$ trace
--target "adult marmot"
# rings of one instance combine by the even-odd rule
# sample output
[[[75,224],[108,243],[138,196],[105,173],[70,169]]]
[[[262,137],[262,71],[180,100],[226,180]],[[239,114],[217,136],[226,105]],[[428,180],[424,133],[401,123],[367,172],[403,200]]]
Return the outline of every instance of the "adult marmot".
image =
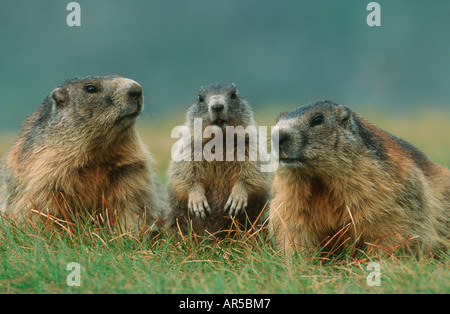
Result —
[[[180,230],[185,234],[189,228],[197,234],[203,235],[205,231],[213,233],[220,231],[230,230],[232,223],[230,216],[243,226],[254,224],[262,212],[268,199],[269,187],[265,173],[261,172],[261,162],[250,158],[257,144],[251,140],[259,132],[250,107],[246,101],[240,97],[234,84],[216,84],[205,86],[200,89],[198,99],[188,110],[185,125],[193,136],[186,138],[184,144],[188,144],[187,159],[183,160],[172,160],[169,166],[168,175],[168,187],[171,210],[169,217],[169,227],[173,230]],[[219,155],[212,160],[202,153],[212,135],[207,131],[208,127],[219,132],[224,135],[210,151]],[[200,149],[200,157],[195,150]],[[239,140],[240,135],[245,142]]]
[[[450,174],[447,169],[432,162],[421,152],[409,143],[382,130],[358,116],[346,107],[326,101],[303,106],[282,116],[277,123],[279,134],[279,166],[274,176],[273,188],[274,198],[271,204],[270,215],[278,247],[287,251],[294,249],[316,248],[325,244],[346,225],[353,226],[349,233],[358,244],[370,243],[391,249],[405,239],[411,248],[421,247],[426,250],[439,247],[439,240],[448,237],[450,232]],[[334,240],[344,240],[338,234]],[[336,247],[342,244],[336,242],[332,245]],[[271,147],[276,147],[277,143],[273,142]]]
[[[117,76],[84,77],[67,80],[48,95],[37,110],[26,122],[15,144],[3,161],[0,188],[0,210],[21,221],[35,211],[67,219],[67,211],[87,211],[92,214],[107,210],[109,214],[116,214],[120,222],[131,228],[145,225],[152,226],[159,217],[164,217],[166,208],[163,191],[152,169],[152,157],[142,143],[134,127],[136,118],[141,113],[143,106],[143,95],[141,86],[135,81]]]

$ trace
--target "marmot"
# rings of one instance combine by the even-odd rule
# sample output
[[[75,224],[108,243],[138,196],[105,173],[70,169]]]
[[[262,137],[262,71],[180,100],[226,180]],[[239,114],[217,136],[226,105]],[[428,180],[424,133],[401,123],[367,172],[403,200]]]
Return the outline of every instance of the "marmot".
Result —
[[[67,211],[87,211],[94,214],[107,209],[110,215],[115,213],[120,222],[130,228],[153,226],[156,219],[164,218],[168,206],[164,190],[158,181],[152,167],[152,157],[138,135],[134,127],[136,119],[143,109],[143,89],[136,81],[118,76],[82,77],[68,80],[48,94],[34,114],[27,119],[17,140],[3,161],[0,194],[0,211],[21,221],[30,216],[32,211],[67,219]]]
[[[346,225],[351,226],[350,235],[354,237],[352,243],[358,247],[368,243],[392,249],[403,241],[415,251],[419,247],[426,251],[439,248],[439,239],[447,241],[450,231],[450,175],[449,170],[432,162],[420,151],[409,143],[380,129],[357,115],[345,106],[325,101],[303,106],[280,116],[277,125],[279,137],[278,143],[272,141],[272,149],[279,144],[279,156],[275,156],[279,161],[279,166],[274,175],[273,188],[274,197],[270,209],[271,224],[278,247],[287,251],[317,248],[328,242]],[[343,243],[334,243],[333,246],[337,247]],[[331,243],[341,236],[337,235]]]
[[[176,161],[172,159],[169,165],[168,174],[168,188],[171,211],[168,218],[169,226],[172,230],[180,230],[185,234],[190,228],[196,234],[202,235],[206,232],[216,234],[221,231],[232,230],[232,217],[243,227],[257,223],[257,219],[263,211],[268,200],[270,188],[266,174],[261,171],[261,161],[249,158],[250,151],[256,148],[256,144],[250,138],[259,132],[250,105],[239,95],[235,84],[223,84],[215,83],[201,88],[196,102],[188,109],[185,124],[194,135],[186,140],[191,150],[187,151],[188,160]],[[195,146],[197,142],[201,151],[206,147],[210,134],[205,136],[207,127],[223,131],[223,137],[218,144],[224,150],[219,153],[220,148],[216,147],[210,150],[220,154],[219,158],[207,161],[207,156],[196,157]],[[240,142],[239,136],[244,136],[242,131],[245,127],[245,143]],[[196,121],[201,125],[196,135]],[[232,141],[227,148],[227,134]],[[243,128],[237,131],[238,126]],[[240,157],[239,153],[246,154]],[[219,236],[227,233],[223,232]]]

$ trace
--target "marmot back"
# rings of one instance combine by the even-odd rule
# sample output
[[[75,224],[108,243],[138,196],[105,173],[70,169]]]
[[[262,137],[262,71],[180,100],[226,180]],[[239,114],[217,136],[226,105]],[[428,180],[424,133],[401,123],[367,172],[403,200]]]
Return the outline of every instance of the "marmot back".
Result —
[[[192,231],[201,235],[206,231],[210,233],[229,230],[232,226],[232,217],[243,226],[255,223],[258,217],[262,212],[268,199],[269,189],[266,175],[260,171],[260,162],[249,159],[249,136],[258,135],[245,133],[245,151],[239,160],[238,140],[234,141],[238,137],[237,133],[231,134],[228,127],[240,127],[254,130],[256,134],[257,126],[250,107],[246,101],[240,97],[235,84],[213,84],[200,88],[198,99],[189,109],[186,116],[186,125],[194,136],[186,140],[191,150],[187,152],[190,161],[171,161],[168,172],[168,187],[171,210],[169,217],[169,227],[176,232],[179,228],[185,234],[188,229],[188,225],[192,226]],[[222,131],[223,137],[218,145],[223,147],[222,153],[218,153],[219,147],[212,147],[215,153],[220,154],[219,158],[223,157],[221,161],[216,159],[208,161],[206,155],[199,160],[195,154],[195,146],[199,145],[202,151],[211,139],[202,137],[206,132],[206,128]],[[226,138],[227,134],[233,138],[234,144],[231,148],[231,161],[228,148]],[[199,139],[195,138],[197,126],[199,129]]]
[[[152,157],[142,143],[134,127],[135,121],[143,109],[143,98],[142,87],[135,81],[117,76],[87,77],[70,79],[52,91],[33,115],[27,119],[20,135],[3,162],[0,195],[0,210],[21,221],[34,210],[64,218],[61,211],[68,210],[73,211],[80,210],[95,213],[108,209],[112,213],[116,213],[120,221],[131,227],[153,224],[157,218],[165,216],[166,207],[164,193],[152,169]]]
[[[316,248],[323,244],[349,223],[353,229],[350,233],[362,245],[366,243],[391,248],[405,241],[412,248],[421,247],[426,250],[439,248],[439,239],[448,239],[450,232],[450,173],[447,169],[432,162],[414,146],[380,129],[358,116],[346,107],[326,101],[303,106],[282,116],[277,124],[279,132],[279,143],[272,143],[273,147],[279,144],[279,167],[275,173],[273,185],[274,198],[271,205],[270,215],[278,246],[288,251],[295,249]]]

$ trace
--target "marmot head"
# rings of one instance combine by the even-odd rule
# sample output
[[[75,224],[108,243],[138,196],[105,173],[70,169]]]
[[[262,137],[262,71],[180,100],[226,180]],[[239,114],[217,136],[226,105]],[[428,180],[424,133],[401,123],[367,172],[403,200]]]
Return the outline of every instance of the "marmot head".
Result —
[[[245,100],[239,96],[239,93],[235,84],[234,83],[228,84],[215,83],[210,85],[201,87],[199,91],[197,100],[189,109],[187,115],[187,122],[192,126],[195,118],[202,118],[203,127],[214,125],[223,129],[227,126],[241,126],[245,127],[254,123],[251,108]]]
[[[272,147],[279,145],[279,151],[275,158],[279,160],[279,169],[284,170],[324,171],[325,172],[340,168],[354,160],[362,150],[361,145],[362,139],[358,130],[360,125],[354,113],[345,106],[336,104],[329,101],[324,101],[302,106],[290,112],[285,113],[279,116],[276,127],[279,133],[279,138],[278,143],[272,141]]]
[[[83,77],[70,79],[65,82],[52,91],[47,99],[47,106],[50,101],[51,109],[49,113],[52,118],[50,120],[52,125],[57,124],[61,124],[72,125],[82,130],[102,133],[102,130],[108,132],[126,129],[134,124],[136,118],[141,112],[143,108],[143,95],[142,88],[136,81],[118,76],[107,76],[105,77]]]

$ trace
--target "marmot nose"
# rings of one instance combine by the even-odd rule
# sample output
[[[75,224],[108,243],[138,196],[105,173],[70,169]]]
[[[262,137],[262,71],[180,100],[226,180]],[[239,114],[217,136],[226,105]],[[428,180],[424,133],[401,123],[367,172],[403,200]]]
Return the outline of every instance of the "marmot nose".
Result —
[[[137,99],[142,97],[142,87],[137,83],[135,83],[131,85],[128,90],[128,95],[132,98]]]
[[[211,108],[215,113],[219,113],[219,112],[223,111],[224,107],[224,105],[222,104],[213,104],[215,105],[211,106]]]
[[[288,134],[283,132],[279,134],[279,138],[278,140],[280,148],[282,145],[283,147],[283,144],[287,143],[289,139],[289,135]]]

